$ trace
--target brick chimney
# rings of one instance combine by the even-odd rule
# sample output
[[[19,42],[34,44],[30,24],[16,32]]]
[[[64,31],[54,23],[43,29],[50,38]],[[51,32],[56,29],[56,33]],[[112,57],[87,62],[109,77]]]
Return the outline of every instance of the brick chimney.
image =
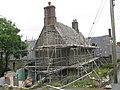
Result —
[[[117,46],[120,46],[120,42],[117,42]]]
[[[77,20],[75,19],[73,19],[72,26],[73,30],[74,28],[78,34],[79,33],[78,24]]]
[[[51,5],[51,2],[48,2],[48,6],[46,7],[44,7],[44,26],[50,25],[54,25],[57,21],[56,22],[55,10],[55,6]]]

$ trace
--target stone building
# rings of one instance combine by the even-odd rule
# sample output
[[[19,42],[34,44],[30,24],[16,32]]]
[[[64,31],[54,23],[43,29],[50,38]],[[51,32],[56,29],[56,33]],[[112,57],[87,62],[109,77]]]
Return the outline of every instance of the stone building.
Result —
[[[37,65],[49,66],[47,65],[51,64],[51,66],[64,66],[76,64],[76,63],[81,62],[84,60],[88,60],[88,61],[93,58],[93,50],[97,47],[91,46],[89,46],[85,40],[85,39],[81,32],[79,32],[78,23],[76,19],[72,21],[72,28],[68,26],[63,24],[64,23],[57,22],[57,19],[55,13],[55,6],[51,5],[49,1],[49,5],[48,6],[44,8],[44,25],[39,37],[37,41],[36,40],[35,48],[34,48],[37,61],[36,65],[39,64]]]
[[[108,36],[110,35],[104,35],[104,36],[90,37],[89,40],[88,40],[91,45],[93,44],[98,46],[96,47],[99,47],[98,51],[96,48],[95,52],[96,51],[95,53],[99,52],[100,56],[103,57],[110,57],[108,56],[112,55],[112,45],[110,41],[112,41],[109,39],[112,39]],[[120,58],[120,42],[117,42],[116,49],[116,57],[117,59]]]
[[[96,51],[96,54],[98,50],[99,54],[101,54],[102,57],[110,57],[108,56],[112,53],[110,47],[111,49],[110,41],[110,37],[108,35],[104,35],[104,36],[90,37],[89,36],[89,40],[88,40],[90,44],[94,46],[95,45],[100,48]]]
[[[39,81],[39,80],[43,81],[44,80],[48,80],[49,78],[49,82],[56,80],[58,83],[58,80],[67,82],[66,83],[66,84],[87,74],[88,75],[95,69],[92,69],[96,67],[98,68],[102,63],[103,65],[102,59],[99,55],[99,51],[97,56],[95,53],[94,53],[96,49],[100,49],[96,46],[93,46],[88,43],[82,34],[79,30],[78,25],[78,23],[76,19],[73,20],[72,24],[72,28],[57,21],[55,9],[55,6],[51,5],[50,1],[48,6],[44,8],[44,25],[42,30],[37,41],[29,42],[29,46],[27,50],[29,51],[28,55],[25,57],[23,58],[26,59],[21,61],[25,61],[25,60],[30,63],[32,63],[27,66],[24,67],[28,69],[26,70],[33,72],[34,74],[34,79]],[[67,79],[64,78],[67,77]]]

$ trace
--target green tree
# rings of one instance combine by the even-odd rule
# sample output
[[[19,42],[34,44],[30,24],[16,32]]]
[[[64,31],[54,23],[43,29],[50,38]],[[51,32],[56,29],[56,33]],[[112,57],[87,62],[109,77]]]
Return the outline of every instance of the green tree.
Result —
[[[23,52],[26,48],[27,47],[26,43],[21,40],[21,36],[17,34],[21,31],[16,27],[15,23],[13,23],[9,20],[8,20],[5,18],[0,18],[0,51],[1,53],[0,58],[2,62],[4,58],[5,63],[4,67],[6,71],[8,67],[9,58],[10,60],[10,55],[13,55],[17,58],[19,58],[19,55],[17,54],[21,54],[21,56],[25,55],[25,52]]]

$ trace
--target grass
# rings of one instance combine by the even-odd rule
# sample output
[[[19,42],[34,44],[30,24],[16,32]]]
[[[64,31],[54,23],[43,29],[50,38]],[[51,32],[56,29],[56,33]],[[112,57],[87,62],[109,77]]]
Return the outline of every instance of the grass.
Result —
[[[89,87],[89,89],[87,90],[94,90],[95,87],[95,89],[96,90],[96,88],[98,88],[100,84],[99,81],[99,79],[95,73],[93,73],[89,75],[91,76],[89,77],[94,77],[95,79],[96,80],[92,80],[88,77],[86,77],[82,80],[79,80],[74,83],[69,85],[68,87],[70,88],[74,88],[78,87],[85,88]],[[100,78],[101,79],[108,74],[111,75],[112,75],[112,72],[109,71],[113,69],[113,65],[111,64],[105,64],[103,65],[98,69],[95,70],[96,72]],[[83,89],[86,90],[88,89]]]
[[[33,89],[26,88],[22,88],[19,90],[31,90]]]
[[[111,64],[105,64],[103,65],[98,69],[95,70],[97,74],[98,74],[101,79],[103,79],[101,78],[107,75],[107,74],[112,75],[113,75],[113,72],[111,70],[113,69],[113,65]],[[111,71],[111,72],[110,73],[110,71]]]
[[[59,87],[63,85],[63,83],[57,82],[51,82],[50,85],[57,87]]]
[[[75,82],[74,83],[69,85],[68,87],[71,88],[75,87],[74,88],[76,87],[87,88],[87,87],[92,88],[97,88],[99,86],[97,86],[95,81],[91,80],[88,78],[84,78],[83,80],[79,80]]]
[[[102,79],[102,77],[104,77],[107,73],[109,70],[110,69],[102,69],[98,70],[98,68],[96,71],[100,78]]]
[[[100,84],[98,80],[97,82],[97,79],[99,80],[99,79],[95,73],[93,73],[89,76],[91,77],[94,77],[96,80],[93,80],[88,77],[86,77],[81,80],[79,80],[71,84],[67,87],[65,88],[80,88],[80,90],[99,90],[99,89],[98,89]],[[108,72],[113,68],[113,65],[111,64],[106,64],[102,65],[99,69],[95,69],[96,72],[101,79],[102,79],[102,77],[106,76],[108,74],[112,72]],[[53,82],[50,83],[50,85],[57,87],[63,86],[64,85],[76,79],[73,75],[74,74],[69,73],[71,74],[67,76],[64,80]],[[37,84],[34,88],[34,89],[37,88],[42,88],[44,90],[48,90],[48,87],[46,86],[44,86],[44,84],[40,82],[40,83]],[[103,90],[101,88],[100,90]]]
[[[45,85],[41,82],[37,84],[37,87],[41,87]]]
[[[112,69],[113,68],[113,64],[107,63],[109,64],[105,64],[100,67],[100,68],[105,69]]]
[[[48,90],[50,89],[46,86],[42,88],[44,89],[42,90]]]
[[[33,89],[42,88],[39,90],[49,90],[47,86],[46,86],[41,82],[40,82],[32,88],[29,90],[35,90]]]

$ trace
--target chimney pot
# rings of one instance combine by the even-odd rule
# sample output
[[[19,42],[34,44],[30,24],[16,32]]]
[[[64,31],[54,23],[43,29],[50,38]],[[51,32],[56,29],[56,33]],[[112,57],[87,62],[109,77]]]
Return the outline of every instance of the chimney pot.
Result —
[[[79,33],[78,24],[77,20],[75,19],[73,19],[72,26],[73,29],[78,33]]]
[[[53,25],[57,22],[55,12],[55,6],[51,5],[51,2],[48,2],[48,5],[50,6],[44,7],[44,26],[51,25]]]
[[[51,4],[51,2],[48,2],[49,7]]]
[[[111,29],[108,29],[109,37],[113,36],[111,34]]]

